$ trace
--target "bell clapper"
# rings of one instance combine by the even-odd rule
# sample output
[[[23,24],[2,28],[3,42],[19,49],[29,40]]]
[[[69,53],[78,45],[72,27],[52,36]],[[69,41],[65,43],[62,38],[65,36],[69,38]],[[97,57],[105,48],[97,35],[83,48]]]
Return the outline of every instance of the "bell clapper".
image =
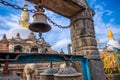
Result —
[[[42,32],[39,32],[39,38],[42,39]]]

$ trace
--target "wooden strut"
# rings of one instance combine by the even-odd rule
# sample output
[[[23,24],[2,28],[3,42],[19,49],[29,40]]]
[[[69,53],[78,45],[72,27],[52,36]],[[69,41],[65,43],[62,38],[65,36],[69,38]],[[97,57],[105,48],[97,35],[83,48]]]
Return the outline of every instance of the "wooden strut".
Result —
[[[8,76],[9,74],[9,69],[8,71],[9,63],[10,62],[6,61],[3,68],[3,76]]]

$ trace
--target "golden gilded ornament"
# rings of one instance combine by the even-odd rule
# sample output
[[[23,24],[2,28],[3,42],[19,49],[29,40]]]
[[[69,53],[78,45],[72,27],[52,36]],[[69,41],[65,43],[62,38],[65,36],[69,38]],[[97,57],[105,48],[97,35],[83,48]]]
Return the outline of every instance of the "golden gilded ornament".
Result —
[[[23,11],[22,12],[20,16],[20,18],[19,23],[21,27],[28,28],[29,24],[29,15],[27,7],[28,6],[26,2],[25,2]]]
[[[106,74],[119,73],[120,73],[120,69],[118,67],[118,62],[115,56],[115,53],[113,52],[101,52],[100,56],[101,56],[104,66],[105,72]],[[120,53],[119,55],[119,60],[120,58]]]
[[[113,33],[112,32],[110,28],[108,28],[108,38],[109,40],[114,39]]]

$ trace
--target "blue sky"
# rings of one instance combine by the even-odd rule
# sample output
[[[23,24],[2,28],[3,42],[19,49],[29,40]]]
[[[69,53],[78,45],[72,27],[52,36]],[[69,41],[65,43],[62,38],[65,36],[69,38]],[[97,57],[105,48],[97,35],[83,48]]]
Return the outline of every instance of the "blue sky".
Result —
[[[94,22],[96,35],[96,38],[98,38],[100,43],[106,43],[108,41],[107,34],[107,28],[110,27],[113,32],[114,36],[115,36],[115,40],[120,40],[120,21],[120,17],[119,12],[120,14],[120,9],[119,5],[120,1],[118,0],[87,0],[90,6],[96,13],[93,18],[94,18]],[[22,38],[26,38],[30,32],[28,29],[21,28],[19,25],[19,17],[21,13],[21,10],[17,10],[10,7],[5,6],[1,4],[0,5],[0,38],[2,38],[3,34],[7,34],[7,38],[11,38],[13,35],[13,37],[19,32]],[[57,27],[50,24],[52,26],[52,30],[51,31],[44,34],[43,35],[43,36],[48,43],[52,46],[52,48],[59,51],[60,51],[62,47],[67,54],[67,44],[70,43],[71,43],[70,34],[70,30],[68,29],[61,29]],[[64,26],[65,25],[69,25],[70,21],[70,20],[51,11],[47,10],[46,10],[45,14],[50,18],[56,22],[56,23]],[[19,6],[23,7],[24,1],[25,0],[5,0],[13,4],[19,5]],[[34,5],[28,2],[28,5],[29,9],[34,9]],[[32,13],[30,13],[30,22],[32,22]],[[35,34],[37,34],[36,32]]]
[[[119,37],[120,33],[120,17],[119,12],[120,14],[120,9],[119,5],[120,1],[118,0],[113,0],[115,1],[111,0],[107,1],[109,0],[88,0],[88,2],[92,9],[94,9],[94,10],[96,13],[94,17],[94,22],[96,34],[96,37],[99,39],[100,43],[106,43],[108,40],[107,35],[107,31],[108,27],[110,27],[114,35],[115,40],[120,40],[120,35]]]

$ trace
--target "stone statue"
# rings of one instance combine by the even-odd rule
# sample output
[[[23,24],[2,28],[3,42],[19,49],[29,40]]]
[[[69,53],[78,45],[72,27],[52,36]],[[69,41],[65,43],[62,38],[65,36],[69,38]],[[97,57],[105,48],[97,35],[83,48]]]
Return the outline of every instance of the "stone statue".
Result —
[[[36,68],[35,64],[26,64],[24,68],[23,75],[23,80],[35,80],[35,66]]]

